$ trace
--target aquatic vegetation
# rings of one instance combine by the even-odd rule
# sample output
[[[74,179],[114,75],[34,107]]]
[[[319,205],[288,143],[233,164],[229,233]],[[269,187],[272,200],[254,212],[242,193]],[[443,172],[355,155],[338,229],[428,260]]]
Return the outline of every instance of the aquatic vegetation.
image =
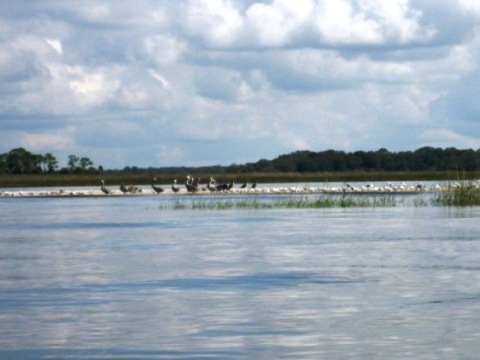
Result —
[[[451,184],[447,187],[438,193],[432,201],[432,204],[438,206],[480,206],[480,187],[478,182],[468,181],[462,181],[462,182]]]
[[[233,197],[229,197],[210,199],[194,198],[186,198],[163,202],[160,206],[161,209],[183,210],[187,209],[194,210],[219,210],[242,209],[307,209],[330,208],[378,207],[387,207],[396,206],[396,200],[393,195],[383,195],[371,196],[348,195],[332,196],[324,195],[314,196],[285,196],[272,198],[267,196],[261,197],[254,196],[237,198]]]

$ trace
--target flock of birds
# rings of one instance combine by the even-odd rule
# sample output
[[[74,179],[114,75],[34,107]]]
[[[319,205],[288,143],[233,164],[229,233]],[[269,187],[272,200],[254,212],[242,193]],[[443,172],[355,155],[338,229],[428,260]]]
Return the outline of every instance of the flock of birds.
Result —
[[[102,179],[100,190],[67,190],[61,189],[57,191],[48,190],[32,191],[0,191],[0,197],[35,196],[97,196],[101,194],[109,195],[138,194],[147,195],[151,194],[196,193],[200,194],[219,193],[247,194],[343,194],[347,193],[358,194],[373,194],[386,193],[397,194],[432,193],[461,186],[461,183],[436,183],[428,182],[424,184],[408,182],[392,183],[383,183],[379,182],[365,183],[358,182],[350,184],[328,183],[320,183],[308,185],[304,184],[287,184],[280,186],[273,184],[269,186],[264,185],[257,188],[257,183],[249,184],[245,183],[235,187],[235,182],[218,182],[211,177],[207,183],[202,185],[199,178],[195,178],[188,176],[182,185],[175,180],[171,186],[160,186],[154,177],[149,190],[140,186],[120,184],[119,189],[108,188]],[[469,183],[476,188],[480,188],[480,179]]]
[[[200,186],[200,178],[195,178],[188,175],[184,184],[187,192],[190,193],[194,193],[206,191],[215,192],[226,192],[232,190],[234,185],[234,180],[229,183],[223,182],[217,183],[215,179],[211,178],[205,187]],[[120,185],[120,191],[124,194],[130,193],[132,194],[141,193],[142,189],[134,185],[125,186],[123,182]],[[155,193],[159,194],[165,191],[164,188],[156,184],[157,179],[153,178],[151,186]],[[101,192],[107,195],[112,194],[112,190],[106,187],[103,178],[101,181]],[[179,192],[181,188],[176,179],[175,178],[171,187],[172,192],[175,193]],[[240,186],[240,189],[246,189],[248,185],[245,183]],[[248,187],[255,190],[256,186],[255,182]]]

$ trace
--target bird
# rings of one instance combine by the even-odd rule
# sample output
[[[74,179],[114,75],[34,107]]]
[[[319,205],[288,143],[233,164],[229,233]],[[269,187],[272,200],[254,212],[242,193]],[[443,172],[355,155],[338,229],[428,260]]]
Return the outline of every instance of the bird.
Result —
[[[102,178],[101,183],[102,183],[101,190],[104,194],[109,194],[112,192],[107,188],[105,186],[104,181]]]
[[[175,178],[174,180],[171,188],[173,192],[177,193],[180,189],[177,184],[177,180]]]
[[[199,184],[200,180],[199,178],[195,178],[188,176],[187,177],[187,181],[186,179],[185,185],[187,189],[187,192],[191,193],[196,192],[199,190],[200,190],[200,188]]]
[[[210,178],[210,180],[207,185],[207,189],[211,191],[212,192],[216,191],[218,190],[214,179],[212,178]]]
[[[120,185],[120,189],[123,193],[124,194],[130,191],[128,189],[124,184],[125,183],[121,183]]]
[[[228,186],[230,186],[226,183],[220,183],[215,185],[216,186],[216,190],[219,191],[224,191],[228,190]]]
[[[153,190],[158,194],[159,193],[161,193],[165,190],[162,187],[155,185],[155,183],[157,179],[155,178],[153,178],[152,185],[151,185]]]
[[[143,190],[138,187],[134,185],[130,185],[127,190],[129,191],[127,192],[134,193],[140,192]]]
[[[255,181],[251,186],[252,189],[256,188],[256,184],[257,185]]]
[[[194,178],[196,179],[192,180],[192,188],[193,192],[196,192],[201,190],[200,181],[202,179],[198,178]]]
[[[242,189],[246,188],[247,186],[247,182],[243,183],[240,187]]]

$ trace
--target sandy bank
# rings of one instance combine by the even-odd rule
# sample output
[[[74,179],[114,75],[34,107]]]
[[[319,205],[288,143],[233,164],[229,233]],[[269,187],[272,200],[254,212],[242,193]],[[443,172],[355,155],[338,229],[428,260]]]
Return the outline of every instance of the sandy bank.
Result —
[[[370,184],[365,184],[353,186],[348,184],[340,187],[332,186],[328,185],[311,187],[307,186],[265,187],[259,187],[254,189],[248,188],[234,188],[228,191],[211,192],[205,188],[194,193],[188,193],[185,187],[181,187],[179,191],[175,193],[169,188],[165,188],[163,192],[157,194],[151,187],[139,187],[139,191],[134,193],[123,193],[122,191],[114,189],[109,189],[110,194],[104,194],[100,188],[96,189],[74,189],[24,190],[0,191],[0,197],[103,197],[134,196],[153,196],[176,195],[184,195],[188,194],[195,196],[218,194],[224,195],[235,194],[393,194],[412,194],[441,191],[443,189],[439,184],[427,186],[419,185],[408,185],[402,183],[398,184],[389,184],[381,186],[377,186]]]

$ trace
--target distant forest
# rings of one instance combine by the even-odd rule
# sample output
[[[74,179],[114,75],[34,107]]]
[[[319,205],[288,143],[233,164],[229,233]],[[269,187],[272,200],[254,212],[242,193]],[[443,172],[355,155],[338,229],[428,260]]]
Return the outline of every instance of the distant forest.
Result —
[[[58,162],[55,156],[50,153],[42,154],[35,154],[21,147],[13,149],[7,153],[0,154],[0,174],[38,174],[69,173],[73,174],[84,173],[98,173],[103,171],[102,167],[95,168],[93,162],[87,157],[79,157],[75,155],[68,155],[68,166],[63,168],[59,168]]]
[[[262,159],[256,162],[240,165],[234,164],[227,166],[218,165],[201,167],[172,167],[150,168],[126,167],[121,170],[104,170],[102,166],[94,167],[93,162],[89,158],[70,155],[68,159],[68,167],[59,169],[57,159],[51,154],[34,154],[23,148],[16,148],[7,153],[0,154],[0,174],[80,173],[135,173],[154,172],[159,174],[178,173],[210,173],[214,174],[225,173],[297,173],[371,171],[383,172],[436,171],[480,171],[480,150],[448,148],[423,147],[413,151],[391,152],[383,148],[376,151],[364,151],[348,152],[333,150],[329,150],[317,152],[309,151],[297,151],[289,154],[281,155],[272,160]]]
[[[423,147],[413,151],[391,152],[383,148],[376,151],[359,151],[347,153],[343,151],[329,150],[319,152],[305,151],[298,151],[290,154],[282,155],[272,160],[263,159],[256,162],[243,165],[232,165],[228,167],[228,172],[319,172],[371,171],[397,172],[402,171],[406,172],[411,171],[480,171],[480,149],[475,151],[471,149],[465,150],[459,150],[455,148],[445,148]]]

